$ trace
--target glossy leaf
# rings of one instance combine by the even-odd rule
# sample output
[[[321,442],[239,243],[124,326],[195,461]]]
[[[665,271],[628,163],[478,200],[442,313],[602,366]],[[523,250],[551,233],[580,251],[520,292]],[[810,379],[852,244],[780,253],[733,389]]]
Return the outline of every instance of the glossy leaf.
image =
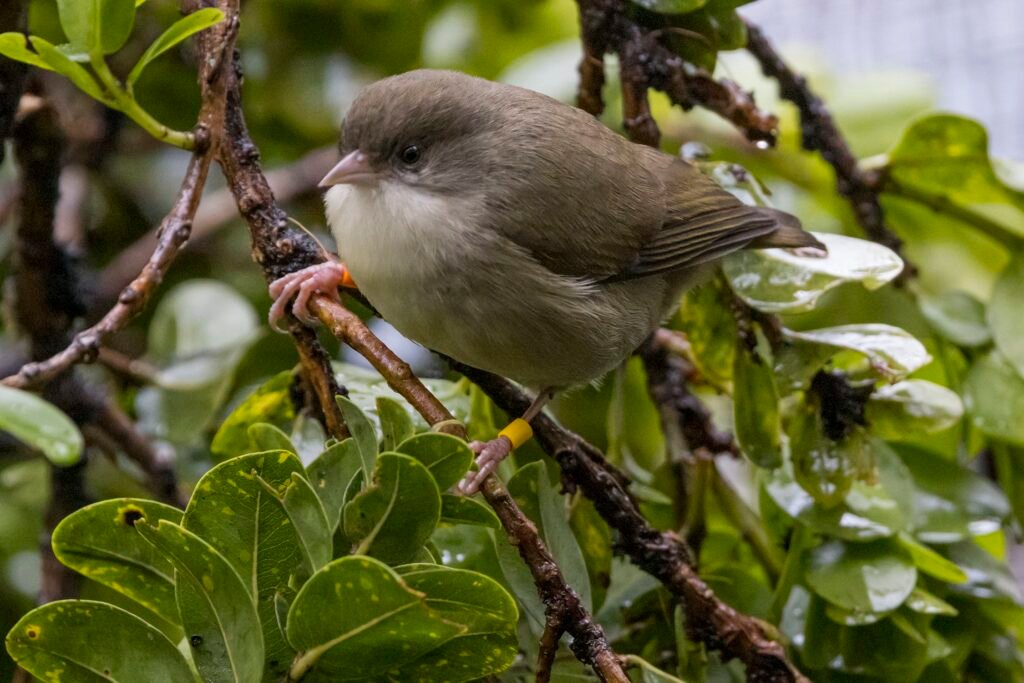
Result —
[[[290,481],[281,490],[261,480],[261,484],[281,503],[298,536],[307,565],[314,573],[331,559],[332,549],[332,532],[323,505],[311,485],[302,474],[293,471]]]
[[[329,527],[332,531],[338,527],[346,500],[345,495],[355,476],[361,472],[362,463],[359,457],[358,447],[353,439],[349,438],[328,448],[306,468],[308,478],[320,499],[326,513]]]
[[[448,622],[465,625],[467,630],[442,644],[422,657],[396,671],[388,672],[391,679],[399,681],[421,681],[425,683],[440,680],[457,682],[473,680],[504,671],[514,662],[518,649],[515,629],[519,612],[512,596],[494,580],[480,573],[436,565],[409,565],[395,568],[408,587],[426,595],[426,604]]]
[[[101,602],[81,600],[61,600],[43,605],[25,614],[7,635],[6,644],[11,657],[23,668],[42,680],[70,683],[93,683],[100,680],[124,683],[134,683],[138,681],[176,681],[186,682],[195,680],[186,659],[164,634],[138,617],[120,608]]]
[[[389,563],[401,563],[410,561],[434,531],[440,518],[441,503],[439,490],[428,469],[412,457],[395,453],[385,453],[378,458],[371,485],[346,504],[343,515],[346,536],[358,544],[357,554],[366,554]]]
[[[940,385],[922,380],[905,380],[893,384],[880,387],[872,393],[865,407],[865,416],[873,434],[887,440],[905,440],[916,435],[927,434],[947,429],[958,423],[963,414],[963,404],[958,394]]]
[[[249,453],[256,449],[250,437],[248,430],[251,425],[259,423],[269,423],[281,428],[285,427],[295,419],[295,413],[290,396],[290,389],[293,379],[293,372],[289,370],[275,375],[244,399],[223,422],[214,437],[210,449],[218,459],[223,459]]]
[[[868,359],[873,369],[884,376],[894,379],[908,375],[929,363],[931,358],[924,346],[914,337],[900,328],[884,324],[872,323],[857,325],[845,325],[809,331],[797,332],[789,330],[784,331],[786,338],[799,342],[820,345],[837,349],[846,349],[860,353]]]
[[[134,84],[148,65],[155,59],[193,35],[222,21],[224,17],[223,12],[219,9],[207,7],[194,12],[180,19],[173,24],[147,48],[127,77],[127,82],[129,86]]]
[[[441,497],[441,521],[451,524],[463,524],[483,526],[495,529],[500,529],[500,522],[497,516],[490,507],[474,499],[461,495],[444,493]]]
[[[1024,445],[1024,420],[1019,419],[1024,412],[1024,379],[1000,353],[993,351],[975,362],[966,379],[962,390],[965,407],[974,426],[984,434],[1019,445]]]
[[[88,578],[106,586],[132,599],[171,623],[180,623],[174,592],[174,566],[134,529],[135,522],[144,518],[152,525],[164,520],[179,524],[183,514],[180,510],[154,501],[122,498],[91,504],[69,515],[54,530],[51,543],[55,554],[61,563]]]
[[[184,526],[207,542],[226,559],[238,574],[257,605],[262,629],[266,661],[278,663],[268,668],[275,675],[283,674],[293,654],[278,626],[273,602],[275,595],[286,590],[296,572],[307,575],[313,571],[311,565],[302,573],[304,557],[298,529],[276,499],[278,492],[289,488],[293,476],[303,471],[296,456],[286,451],[272,451],[241,456],[220,464],[207,472],[199,481],[185,513]]]
[[[734,292],[750,305],[762,311],[777,313],[783,312],[792,313],[811,310],[824,293],[844,283],[859,282],[868,289],[875,289],[894,279],[903,268],[902,259],[888,248],[872,242],[836,234],[814,233],[829,249],[827,257],[802,256],[784,249],[747,250],[734,253],[723,261],[723,270]]]
[[[293,603],[287,618],[288,641],[301,652],[291,670],[293,677],[310,670],[330,680],[343,680],[369,677],[410,663],[451,639],[466,632],[466,626],[450,622],[428,607],[424,594],[408,587],[395,572],[380,562],[366,557],[346,557],[331,562],[303,585]],[[323,614],[330,614],[333,618],[325,619]]]
[[[780,440],[781,424],[779,408],[779,397],[771,364],[762,359],[755,351],[746,350],[741,342],[736,352],[733,376],[734,387],[733,400],[733,413],[736,439],[744,454],[755,464],[763,468],[776,468],[782,463]]]
[[[900,456],[913,475],[915,486],[914,493],[915,509],[914,528],[916,538],[929,543],[950,543],[976,535],[989,533],[998,529],[1010,511],[1008,502],[1000,489],[982,477],[931,452],[909,446],[900,445],[898,449]]]
[[[945,582],[955,584],[966,582],[967,576],[964,571],[955,564],[930,548],[916,541],[913,537],[906,533],[900,533],[899,542],[909,551],[915,565],[923,573]]]
[[[441,491],[447,490],[463,477],[473,462],[473,453],[464,440],[442,433],[423,433],[409,438],[398,445],[397,452],[413,457],[427,467]]]
[[[857,476],[865,469],[870,453],[869,442],[860,428],[855,428],[843,439],[834,441],[825,435],[818,410],[812,406],[805,406],[791,419],[788,430],[794,475],[797,482],[822,506],[829,508],[839,504],[845,497]]]
[[[176,593],[179,610],[195,664],[204,681],[211,683],[247,683],[262,679],[264,664],[264,646],[257,609],[248,588],[228,561],[208,543],[190,531],[166,521],[161,521],[155,527],[139,520],[135,528],[174,564],[176,571]]]
[[[68,416],[49,402],[33,394],[17,389],[0,385],[0,431],[8,433],[40,452],[53,464],[59,466],[71,466],[80,460],[84,439],[78,429]]]
[[[415,429],[414,422],[401,402],[384,396],[379,396],[376,400],[377,412],[382,434],[381,451],[394,451],[399,444],[413,436]]]
[[[57,0],[57,4],[61,26],[72,45],[92,55],[99,56],[116,52],[125,44],[131,32],[135,17],[135,0]]]
[[[933,297],[922,296],[919,300],[921,310],[931,326],[942,336],[957,345],[968,347],[977,347],[988,343],[993,338],[986,319],[986,310],[984,304],[966,291],[952,290]]]
[[[1024,256],[1017,255],[1002,273],[996,283],[988,310],[988,321],[997,348],[1001,354],[1016,370],[1019,376],[1024,376],[1024,318],[1021,314],[1021,307],[1024,300]],[[1020,205],[1024,210],[1024,200]]]
[[[868,543],[848,543],[841,541],[828,541],[810,551],[807,558],[806,581],[816,593],[834,605],[855,612],[886,612],[899,607],[915,588],[917,573],[908,552],[892,540],[881,540]]]
[[[907,599],[906,604],[907,608],[913,611],[921,614],[947,616],[955,616],[959,613],[953,606],[932,594],[920,588],[915,588]]]
[[[346,425],[359,453],[365,480],[369,481],[373,473],[378,451],[378,444],[376,431],[364,412],[347,397],[337,396],[336,400],[345,420]]]
[[[1024,596],[1018,583],[1005,563],[1001,562],[971,540],[953,544],[948,547],[949,559],[964,570],[968,578],[967,582],[951,585],[950,590],[956,593],[982,599],[996,599],[1018,604],[1024,603]]]

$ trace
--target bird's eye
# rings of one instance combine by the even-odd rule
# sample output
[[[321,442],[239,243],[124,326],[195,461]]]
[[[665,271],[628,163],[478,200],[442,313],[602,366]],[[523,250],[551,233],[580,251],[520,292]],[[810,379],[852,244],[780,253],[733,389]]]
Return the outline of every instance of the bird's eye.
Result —
[[[422,153],[420,147],[417,145],[409,145],[402,149],[399,154],[399,157],[402,162],[407,165],[414,165],[421,159]]]

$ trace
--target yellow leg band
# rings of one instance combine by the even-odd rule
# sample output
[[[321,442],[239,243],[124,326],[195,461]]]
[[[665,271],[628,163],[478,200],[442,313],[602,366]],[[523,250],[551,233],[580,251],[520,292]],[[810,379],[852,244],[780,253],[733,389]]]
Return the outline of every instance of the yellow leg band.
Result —
[[[513,449],[518,448],[528,441],[533,435],[533,431],[529,423],[521,417],[512,422],[499,433],[499,437],[504,436],[511,442]]]

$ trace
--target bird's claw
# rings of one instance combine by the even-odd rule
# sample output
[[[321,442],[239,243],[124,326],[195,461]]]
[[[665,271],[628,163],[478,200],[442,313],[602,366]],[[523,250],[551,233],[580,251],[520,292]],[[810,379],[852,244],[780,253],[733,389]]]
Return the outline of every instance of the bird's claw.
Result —
[[[466,495],[472,495],[478,492],[483,481],[495,471],[500,464],[512,452],[512,443],[506,436],[501,436],[488,442],[473,441],[468,445],[477,456],[476,460],[477,470],[468,472],[459,485],[459,491]]]
[[[272,282],[269,287],[270,295],[274,300],[269,313],[269,321],[272,328],[280,332],[286,331],[279,324],[288,312],[288,303],[295,298],[290,310],[298,319],[307,324],[314,325],[318,321],[307,308],[313,294],[322,294],[339,301],[338,289],[346,280],[346,270],[344,265],[334,260],[330,260],[288,274]]]

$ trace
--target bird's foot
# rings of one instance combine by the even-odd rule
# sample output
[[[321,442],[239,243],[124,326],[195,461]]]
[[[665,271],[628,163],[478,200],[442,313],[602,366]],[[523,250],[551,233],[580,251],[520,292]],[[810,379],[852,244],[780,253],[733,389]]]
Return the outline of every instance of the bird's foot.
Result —
[[[274,329],[281,332],[285,331],[279,324],[286,314],[289,302],[295,298],[290,310],[296,317],[307,324],[314,325],[317,321],[308,308],[309,301],[314,294],[322,294],[339,301],[338,287],[349,284],[350,280],[346,267],[338,261],[332,259],[288,274],[272,282],[269,287],[270,295],[274,300],[269,313],[269,322]]]
[[[459,490],[466,495],[472,495],[478,492],[483,481],[494,472],[503,460],[511,453],[513,445],[507,436],[500,436],[488,442],[473,441],[469,445],[476,455],[477,470],[468,472],[459,485]]]

